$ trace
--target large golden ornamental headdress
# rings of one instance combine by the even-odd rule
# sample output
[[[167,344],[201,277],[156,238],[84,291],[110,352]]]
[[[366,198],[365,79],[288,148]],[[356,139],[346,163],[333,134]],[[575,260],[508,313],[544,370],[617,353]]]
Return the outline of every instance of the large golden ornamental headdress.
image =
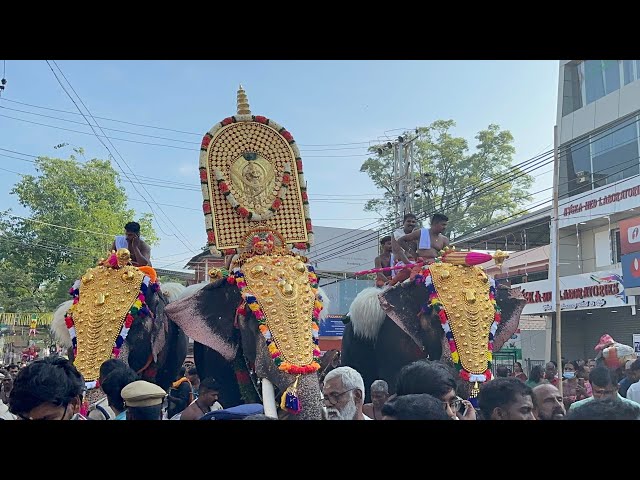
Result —
[[[245,90],[240,86],[237,95],[237,114],[220,121],[203,137],[200,158],[200,175],[203,197],[203,205],[208,243],[213,254],[222,249],[225,253],[234,253],[240,248],[247,248],[242,242],[254,231],[271,231],[279,235],[288,246],[303,249],[310,247],[313,236],[307,195],[300,153],[291,134],[285,128],[268,118],[251,114]]]

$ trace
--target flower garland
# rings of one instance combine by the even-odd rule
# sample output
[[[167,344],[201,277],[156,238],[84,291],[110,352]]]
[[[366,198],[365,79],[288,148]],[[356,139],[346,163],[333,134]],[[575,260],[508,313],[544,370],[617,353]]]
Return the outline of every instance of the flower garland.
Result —
[[[269,208],[267,213],[261,215],[246,208],[238,203],[225,180],[221,170],[215,167],[214,172],[218,186],[219,191],[226,197],[228,202],[241,217],[246,218],[251,221],[261,221],[270,219],[281,207],[289,187],[291,179],[291,168],[289,163],[285,163],[279,193]],[[206,213],[210,212],[210,205],[206,201],[202,208]]]
[[[239,268],[236,268],[233,275],[231,275],[226,279],[230,283],[236,283],[242,294],[244,302],[237,310],[238,315],[246,316],[247,312],[247,307],[252,311],[259,325],[259,329],[266,341],[267,347],[271,356],[279,370],[293,375],[314,373],[320,369],[320,359],[321,353],[318,346],[319,317],[323,307],[322,296],[318,294],[318,279],[312,266],[308,266],[309,278],[310,286],[316,297],[313,310],[311,327],[312,331],[312,338],[314,346],[313,355],[313,360],[310,364],[303,366],[294,365],[286,361],[282,358],[282,354],[278,349],[271,332],[266,324],[264,312],[257,301],[256,297],[249,292],[245,290],[247,285],[244,279],[244,275]]]
[[[431,314],[433,311],[437,314],[439,318],[450,348],[452,360],[461,379],[471,382],[484,382],[492,379],[492,374],[491,372],[492,364],[493,341],[498,325],[501,321],[501,315],[500,310],[495,300],[495,281],[490,277],[489,298],[495,309],[494,317],[494,321],[491,326],[488,338],[487,351],[487,367],[484,373],[480,374],[473,374],[463,368],[458,351],[454,336],[449,324],[448,315],[443,304],[440,300],[432,280],[430,272],[428,268],[423,269],[421,274],[415,276],[415,282],[419,284],[424,282],[428,295],[428,302],[421,308],[421,313]]]
[[[136,318],[143,319],[148,316],[153,318],[154,314],[150,310],[145,302],[145,296],[150,288],[153,293],[157,292],[160,288],[159,283],[151,283],[150,279],[146,274],[140,287],[140,292],[129,311],[126,315],[118,336],[115,341],[111,351],[112,358],[117,359],[120,354],[121,348],[128,335],[131,326]],[[64,320],[71,337],[74,359],[77,355],[77,335],[73,318],[73,311],[75,306],[79,301],[79,290],[80,282],[78,279],[68,292],[73,298],[73,303],[71,307],[67,312]],[[87,389],[95,388],[97,385],[97,381],[86,382]]]
[[[303,170],[303,165],[300,152],[291,133],[275,121],[263,116],[246,114],[228,117],[217,123],[203,136],[199,161],[199,174],[203,199],[203,210],[205,217],[205,226],[207,234],[207,242],[212,253],[219,254],[216,244],[216,239],[210,201],[210,188],[209,175],[207,170],[208,162],[207,154],[211,141],[219,130],[234,123],[241,122],[255,122],[266,125],[276,130],[289,144],[293,152],[296,164],[297,180],[301,193],[308,241],[294,244],[295,248],[302,250],[309,249],[313,242],[314,234],[310,215],[309,202]],[[249,216],[249,213],[253,213],[252,220],[257,221],[256,214],[238,205],[237,208],[232,206],[239,214]],[[276,208],[273,204],[266,215],[269,219],[279,208],[279,204]],[[233,248],[229,254],[237,253],[237,249]],[[283,200],[279,195],[274,202]]]

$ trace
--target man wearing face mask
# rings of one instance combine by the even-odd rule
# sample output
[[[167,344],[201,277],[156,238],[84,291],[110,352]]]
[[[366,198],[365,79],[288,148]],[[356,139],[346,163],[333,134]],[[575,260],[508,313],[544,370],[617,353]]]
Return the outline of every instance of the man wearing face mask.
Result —
[[[588,397],[585,386],[579,382],[576,376],[576,369],[577,365],[573,362],[568,362],[564,365],[563,378],[563,402],[566,408],[570,407],[572,403],[582,400]]]

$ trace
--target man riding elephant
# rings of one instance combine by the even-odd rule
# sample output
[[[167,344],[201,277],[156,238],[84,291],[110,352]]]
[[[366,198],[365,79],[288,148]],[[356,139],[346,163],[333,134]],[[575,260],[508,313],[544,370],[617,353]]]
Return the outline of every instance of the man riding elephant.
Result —
[[[493,350],[498,350],[517,328],[520,315],[526,303],[518,289],[496,288],[495,283],[477,265],[493,258],[488,255],[475,252],[459,252],[449,249],[434,264],[414,268],[408,280],[382,292],[376,288],[365,289],[355,298],[350,310],[350,320],[343,335],[342,363],[359,370],[367,383],[380,378],[388,382],[390,393],[395,393],[395,379],[401,367],[421,358],[441,360],[456,367],[461,382],[459,393],[467,397],[475,395],[479,384],[491,378],[491,359]],[[494,257],[500,264],[506,256],[498,251]]]

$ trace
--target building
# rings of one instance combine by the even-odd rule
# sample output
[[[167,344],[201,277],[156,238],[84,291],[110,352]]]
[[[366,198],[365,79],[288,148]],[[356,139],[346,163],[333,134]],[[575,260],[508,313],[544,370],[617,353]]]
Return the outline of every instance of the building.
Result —
[[[194,278],[188,280],[188,285],[200,283],[208,281],[208,273],[211,268],[224,268],[224,257],[219,255],[214,255],[210,253],[209,248],[189,260],[185,266],[185,268],[194,271]]]
[[[636,298],[626,293],[622,275],[622,246],[630,247],[627,235],[635,224],[640,225],[640,147],[639,143],[640,87],[640,60],[562,60],[559,65],[557,117],[560,168],[559,177],[559,225],[560,259],[552,255],[550,277],[554,278],[556,267],[560,270],[562,312],[562,354],[566,359],[594,357],[594,348],[602,334],[607,333],[621,343],[632,345],[633,335],[640,333],[640,318],[636,314]],[[555,303],[548,293],[554,290],[548,280],[531,287],[540,312],[550,311]],[[555,327],[551,346],[555,356]],[[621,243],[621,225],[625,226]]]

